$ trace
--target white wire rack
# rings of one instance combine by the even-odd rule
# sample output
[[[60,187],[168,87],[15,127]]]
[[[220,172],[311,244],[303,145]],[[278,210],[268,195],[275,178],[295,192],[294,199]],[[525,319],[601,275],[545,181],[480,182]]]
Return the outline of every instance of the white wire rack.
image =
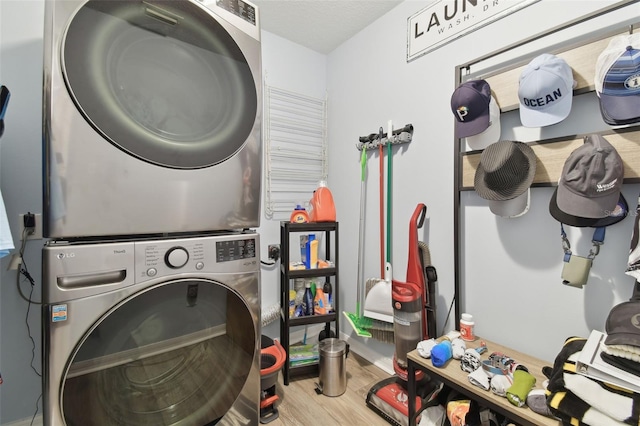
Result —
[[[320,180],[326,180],[328,172],[327,131],[327,99],[319,99],[267,85],[265,84],[265,210],[265,216],[270,219],[287,220],[297,203],[307,207],[310,199]]]

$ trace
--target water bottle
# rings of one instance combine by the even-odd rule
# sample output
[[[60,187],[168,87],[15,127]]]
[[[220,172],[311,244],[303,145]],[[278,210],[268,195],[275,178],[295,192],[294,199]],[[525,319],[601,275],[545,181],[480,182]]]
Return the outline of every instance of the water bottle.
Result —
[[[305,291],[303,299],[302,306],[303,312],[305,316],[309,316],[314,314],[314,298],[311,289],[311,283],[306,281],[305,287]]]

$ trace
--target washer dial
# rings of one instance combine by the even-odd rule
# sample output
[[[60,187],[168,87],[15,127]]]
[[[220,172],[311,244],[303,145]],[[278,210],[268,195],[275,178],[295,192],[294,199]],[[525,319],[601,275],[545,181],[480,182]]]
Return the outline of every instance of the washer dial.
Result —
[[[177,269],[183,267],[187,262],[189,258],[189,253],[184,247],[176,246],[168,250],[165,255],[165,263],[171,268]]]

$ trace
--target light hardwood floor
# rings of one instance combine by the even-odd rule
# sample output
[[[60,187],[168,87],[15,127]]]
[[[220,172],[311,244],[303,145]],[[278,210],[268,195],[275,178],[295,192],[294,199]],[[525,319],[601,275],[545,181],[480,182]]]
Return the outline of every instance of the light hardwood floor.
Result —
[[[315,392],[315,384],[318,380],[317,375],[309,376],[296,376],[292,377],[288,386],[283,385],[282,373],[280,373],[276,387],[276,391],[280,399],[276,404],[279,415],[278,419],[272,421],[268,425],[279,426],[342,425],[360,425],[381,426],[389,424],[366,405],[366,397],[369,390],[372,386],[390,375],[351,351],[346,359],[347,377],[347,390],[343,395],[336,397],[329,397]]]

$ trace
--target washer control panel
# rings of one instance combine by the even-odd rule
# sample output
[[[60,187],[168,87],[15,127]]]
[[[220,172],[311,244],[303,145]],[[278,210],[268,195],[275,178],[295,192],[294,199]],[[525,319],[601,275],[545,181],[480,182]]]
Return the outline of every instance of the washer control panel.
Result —
[[[255,239],[251,239],[222,241],[216,242],[217,262],[224,262],[245,259],[255,258],[256,254]]]
[[[226,273],[253,272],[259,269],[259,260],[257,251],[259,246],[259,236],[255,234],[238,234],[236,235],[212,236],[193,238],[185,238],[170,240],[161,240],[139,241],[135,242],[136,281],[143,281],[179,273]]]

